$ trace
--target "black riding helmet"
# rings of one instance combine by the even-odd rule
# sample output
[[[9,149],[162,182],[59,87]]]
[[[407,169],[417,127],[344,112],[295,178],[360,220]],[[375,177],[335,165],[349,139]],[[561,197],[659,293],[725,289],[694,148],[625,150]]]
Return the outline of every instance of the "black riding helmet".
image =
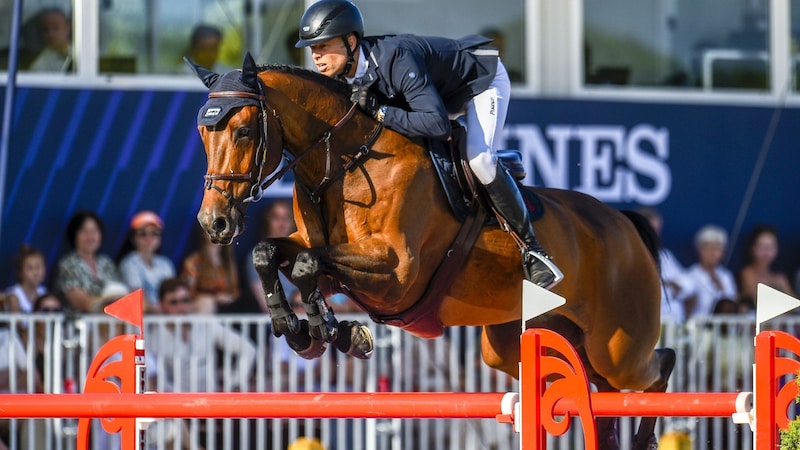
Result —
[[[347,0],[321,0],[309,7],[303,15],[300,22],[299,39],[295,45],[296,49],[306,47],[340,36],[345,36],[351,33],[356,33],[359,39],[364,36],[364,26],[362,16],[358,8],[351,2]]]
[[[347,0],[321,0],[309,7],[303,15],[300,22],[299,39],[295,46],[297,48],[308,47],[337,37],[341,38],[347,51],[347,61],[343,70],[337,77],[343,77],[348,73],[355,62],[354,53],[347,41],[347,36],[351,33],[355,34],[358,41],[364,36],[363,20],[359,10],[354,4]]]

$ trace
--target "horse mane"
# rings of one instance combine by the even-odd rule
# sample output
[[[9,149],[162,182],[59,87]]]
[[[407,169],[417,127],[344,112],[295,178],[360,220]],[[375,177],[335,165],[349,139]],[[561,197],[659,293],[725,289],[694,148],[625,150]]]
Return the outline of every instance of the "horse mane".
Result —
[[[297,66],[281,64],[269,65],[258,67],[259,72],[270,71],[284,73],[299,77],[321,85],[334,93],[345,97],[349,99],[353,88],[347,83],[336,78],[331,78],[316,72],[302,68]]]

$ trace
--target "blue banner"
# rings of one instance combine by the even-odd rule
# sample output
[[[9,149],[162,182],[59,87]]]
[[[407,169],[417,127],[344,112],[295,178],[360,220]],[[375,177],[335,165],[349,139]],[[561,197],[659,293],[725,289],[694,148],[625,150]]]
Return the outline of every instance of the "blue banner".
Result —
[[[781,243],[780,268],[791,274],[800,264],[800,217],[792,197],[800,190],[800,178],[796,174],[800,151],[796,138],[800,109],[596,101],[518,99],[512,101],[505,133],[507,147],[525,151],[529,184],[580,190],[622,209],[651,204],[665,215],[664,243],[687,265],[695,260],[692,242],[694,232],[706,223],[718,224],[732,233],[741,215],[739,236],[732,251],[731,267],[739,266],[742,237],[756,223],[769,223],[779,227]],[[202,178],[206,168],[205,155],[195,125],[196,112],[206,98],[200,92],[131,91],[23,88],[18,91],[5,192],[0,263],[5,287],[13,282],[13,258],[22,242],[43,249],[50,268],[66,249],[64,230],[68,219],[76,209],[92,209],[104,219],[106,227],[102,251],[114,257],[123,242],[130,217],[139,210],[152,209],[164,218],[166,226],[162,252],[179,264],[195,244],[199,227],[195,219],[203,192]],[[256,242],[258,218],[266,200],[248,210],[248,230],[236,248],[241,258]],[[290,178],[268,189],[267,196],[284,197],[291,195]],[[773,137],[768,135],[769,124],[778,117]]]

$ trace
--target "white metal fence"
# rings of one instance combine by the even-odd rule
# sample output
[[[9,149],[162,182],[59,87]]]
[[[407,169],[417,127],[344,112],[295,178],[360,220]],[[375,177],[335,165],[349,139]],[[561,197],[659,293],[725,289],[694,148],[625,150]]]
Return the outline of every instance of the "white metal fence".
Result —
[[[421,340],[394,328],[371,324],[376,340],[376,350],[371,361],[360,361],[343,355],[331,347],[320,360],[308,362],[293,355],[284,341],[271,336],[269,317],[254,315],[194,316],[184,317],[158,316],[146,317],[145,338],[151,389],[158,391],[205,391],[216,385],[220,391],[377,391],[500,392],[519,391],[516,380],[485,367],[480,360],[480,328],[464,327],[449,329],[444,337],[433,340]],[[494,449],[519,449],[519,438],[508,425],[487,420],[185,419],[158,421],[148,432],[148,448],[263,449],[283,450],[300,436],[314,436],[324,443],[328,450],[373,449],[387,450]],[[135,331],[106,316],[14,315],[0,315],[0,375],[2,391],[36,392],[36,366],[43,375],[42,388],[45,393],[79,392],[95,352],[112,336]],[[679,359],[669,387],[671,391],[706,392],[752,391],[754,321],[750,317],[718,317],[681,326],[664,324],[661,345],[675,348]],[[677,431],[690,438],[695,449],[752,450],[752,434],[746,425],[735,425],[728,419],[665,418],[659,421],[658,433]],[[0,434],[11,449],[73,449],[77,419],[11,420],[0,423]],[[219,324],[248,338],[257,355],[252,363],[231,335],[213,343],[213,333],[203,331],[182,348],[173,342],[161,343],[153,338],[169,330],[176,340],[200,326],[204,331]],[[577,421],[567,436],[551,439],[548,448],[562,450],[584,448]],[[117,436],[105,435],[96,420],[92,448],[102,450],[118,447]],[[800,329],[800,316],[774,320],[770,327],[794,333]],[[619,427],[624,449],[635,430],[635,419],[625,419]],[[345,319],[372,323],[364,316],[341,316]],[[221,347],[218,351],[193,352],[211,346]],[[297,404],[300,411],[312,406]]]

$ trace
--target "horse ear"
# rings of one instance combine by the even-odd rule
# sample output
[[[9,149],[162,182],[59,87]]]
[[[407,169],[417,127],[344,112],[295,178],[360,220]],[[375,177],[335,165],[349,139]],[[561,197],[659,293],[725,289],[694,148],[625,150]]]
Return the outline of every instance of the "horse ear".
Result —
[[[193,71],[208,89],[214,84],[220,75],[212,71],[200,66],[195,63],[188,57],[184,55],[183,59],[192,69]]]
[[[253,58],[249,52],[247,52],[243,62],[241,80],[243,84],[256,90],[258,89],[258,69],[256,64]]]

